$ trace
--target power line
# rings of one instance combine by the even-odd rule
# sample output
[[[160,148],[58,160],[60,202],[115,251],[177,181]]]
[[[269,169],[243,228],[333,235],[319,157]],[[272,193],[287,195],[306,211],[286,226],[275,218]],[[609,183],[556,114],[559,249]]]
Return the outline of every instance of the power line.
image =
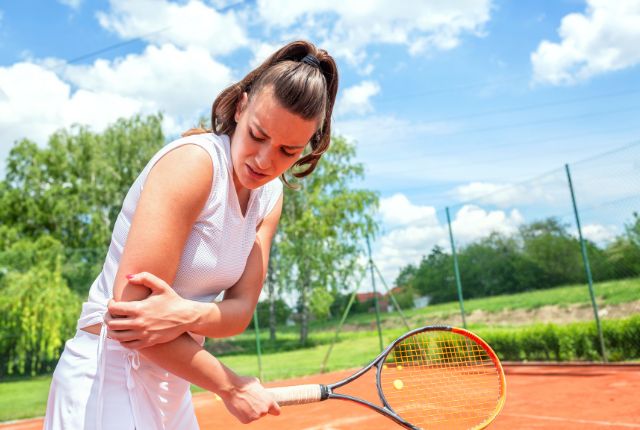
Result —
[[[86,53],[65,61],[65,64],[59,67],[69,64],[73,64],[101,54],[107,52],[142,41],[147,38],[164,32],[174,27],[175,26],[166,26],[166,27],[150,32],[128,40],[114,44]],[[213,8],[218,13],[226,12],[227,10],[234,9],[235,7],[244,3],[244,1],[240,0],[218,9]]]

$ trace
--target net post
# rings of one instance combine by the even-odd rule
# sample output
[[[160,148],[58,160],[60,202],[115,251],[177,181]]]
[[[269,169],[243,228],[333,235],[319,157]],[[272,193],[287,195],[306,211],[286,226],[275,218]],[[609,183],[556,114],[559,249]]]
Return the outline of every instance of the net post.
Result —
[[[384,350],[382,335],[380,319],[379,303],[378,302],[376,286],[374,272],[374,264],[373,262],[369,237],[368,234],[366,238],[369,260],[368,262],[371,275],[372,286],[373,290],[374,304],[375,309],[376,319],[379,341],[380,351]]]
[[[462,321],[463,326],[465,329],[467,328],[464,307],[464,302],[463,298],[461,281],[457,256],[450,217],[449,208],[450,207],[446,207],[445,209],[448,226],[451,247],[454,265],[454,270],[459,302]]]
[[[260,336],[258,316],[257,305],[254,311],[254,327],[256,343],[257,358],[258,364],[258,372],[260,381],[264,383],[264,378],[262,366],[261,353],[261,349]]]
[[[580,219],[575,196],[569,165],[565,163],[565,169],[567,177],[576,223],[580,242],[583,261],[586,274],[589,292],[594,314],[599,340],[601,356],[604,362],[606,363],[607,359],[603,336],[594,289],[592,276],[585,242],[582,233]]]

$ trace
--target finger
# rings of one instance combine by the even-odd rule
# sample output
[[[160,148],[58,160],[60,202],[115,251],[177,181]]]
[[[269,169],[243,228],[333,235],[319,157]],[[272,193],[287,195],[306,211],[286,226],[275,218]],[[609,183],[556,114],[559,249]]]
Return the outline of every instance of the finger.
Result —
[[[103,317],[103,320],[106,325],[109,326],[109,323],[114,320],[114,319],[109,312],[106,312]]]
[[[132,330],[141,330],[140,324],[136,323],[136,319],[122,318],[112,318],[108,321],[105,317],[105,321],[109,330],[115,331]]]
[[[274,401],[271,405],[268,412],[270,415],[274,415],[277,416],[281,414],[281,410],[279,405]]]
[[[137,302],[115,301],[110,301],[108,305],[108,310],[111,316],[117,317],[138,316]]]
[[[153,292],[159,293],[171,288],[165,281],[158,277],[148,272],[141,272],[134,275],[127,275],[127,279],[132,283],[139,285],[143,285],[148,288]]]
[[[129,342],[137,340],[141,337],[139,335],[137,332],[130,330],[119,331],[107,330],[107,336],[112,339],[121,342]]]
[[[147,346],[146,342],[139,340],[135,340],[133,341],[126,341],[120,342],[123,346],[129,349],[139,350]]]

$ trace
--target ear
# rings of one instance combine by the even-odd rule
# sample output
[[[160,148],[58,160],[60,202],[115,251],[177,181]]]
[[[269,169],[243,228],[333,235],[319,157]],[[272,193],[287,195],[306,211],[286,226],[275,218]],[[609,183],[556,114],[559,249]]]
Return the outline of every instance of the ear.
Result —
[[[248,96],[247,92],[243,92],[243,93],[239,101],[237,102],[236,107],[234,118],[235,122],[238,123],[240,118],[241,113],[245,110],[248,103]]]

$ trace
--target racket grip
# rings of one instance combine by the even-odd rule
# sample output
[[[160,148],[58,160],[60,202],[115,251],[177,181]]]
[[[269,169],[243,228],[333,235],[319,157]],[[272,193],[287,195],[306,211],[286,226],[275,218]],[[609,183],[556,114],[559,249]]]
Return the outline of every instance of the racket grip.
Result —
[[[294,386],[271,388],[267,388],[267,391],[272,394],[279,405],[282,406],[296,405],[317,402],[326,399],[326,387],[323,391],[323,386],[319,384],[307,384]]]

